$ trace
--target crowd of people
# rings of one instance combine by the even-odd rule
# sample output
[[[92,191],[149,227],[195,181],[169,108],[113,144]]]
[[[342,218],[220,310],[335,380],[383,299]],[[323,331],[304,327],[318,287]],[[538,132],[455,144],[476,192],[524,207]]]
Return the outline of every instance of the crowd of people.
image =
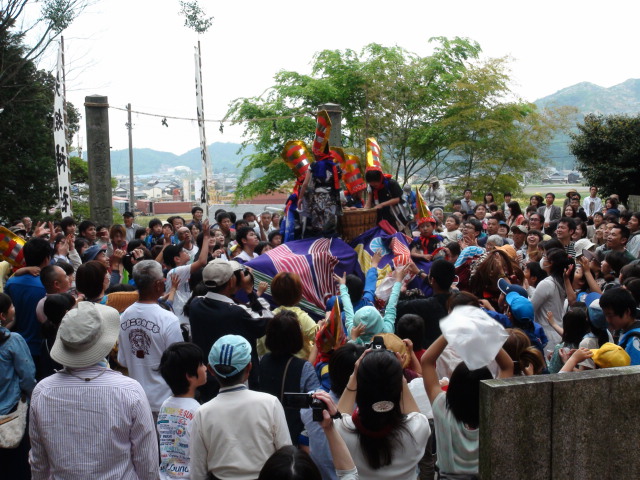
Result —
[[[305,235],[304,228],[289,239],[280,213],[246,213],[239,219],[232,211],[218,210],[209,221],[196,206],[188,219],[178,216],[136,224],[133,213],[125,212],[123,224],[101,225],[68,217],[58,222],[33,223],[29,217],[16,220],[7,229],[23,240],[24,266],[0,261],[0,430],[8,419],[24,422],[22,430],[0,431],[0,462],[8,478],[229,479],[478,478],[479,382],[492,378],[572,372],[640,364],[640,261],[640,213],[626,211],[615,196],[600,200],[596,186],[585,199],[571,189],[560,207],[553,193],[532,195],[525,206],[506,192],[498,201],[491,192],[481,198],[468,188],[462,198],[451,201],[436,177],[424,196],[405,189],[378,168],[367,169],[367,197],[331,194],[340,175],[329,155],[306,176],[299,196],[314,208],[301,208],[296,221],[309,226],[307,233],[335,237],[342,208],[374,207],[385,231],[402,233],[410,255],[395,257],[388,278],[378,266],[388,251],[375,250],[365,271],[334,275],[335,290],[326,293],[326,314],[322,319],[302,306],[305,288],[299,271],[280,271],[268,281],[258,279],[251,261]],[[466,356],[441,327],[457,308],[469,308],[505,336],[484,366],[472,368],[463,360]],[[377,288],[383,283],[391,287],[383,296]],[[428,289],[408,288],[417,281]]]

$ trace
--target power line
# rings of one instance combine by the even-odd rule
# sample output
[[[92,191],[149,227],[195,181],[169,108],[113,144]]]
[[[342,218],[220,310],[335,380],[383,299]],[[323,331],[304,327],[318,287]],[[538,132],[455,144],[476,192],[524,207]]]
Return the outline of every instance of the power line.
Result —
[[[235,121],[233,123],[255,122],[270,121],[307,117],[310,116],[303,114],[292,114],[292,115],[268,117]],[[131,110],[131,112],[140,115],[168,119],[192,121],[198,122],[198,118],[183,117],[160,114]],[[228,122],[230,121],[225,118],[220,120],[210,119],[204,119],[205,122],[219,123]],[[109,106],[109,108],[126,112],[128,111],[127,109],[113,106]]]

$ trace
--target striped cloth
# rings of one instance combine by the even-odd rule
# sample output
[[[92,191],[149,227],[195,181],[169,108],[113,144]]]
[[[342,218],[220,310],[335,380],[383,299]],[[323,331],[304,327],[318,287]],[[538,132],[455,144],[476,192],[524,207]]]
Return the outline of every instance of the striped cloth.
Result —
[[[157,479],[159,475],[157,438],[150,408],[145,393],[138,382],[119,373],[96,365],[91,367],[74,369],[73,373],[83,378],[93,378],[90,382],[62,372],[43,379],[35,388],[31,400],[29,432],[32,446],[29,456],[33,479],[148,480]]]

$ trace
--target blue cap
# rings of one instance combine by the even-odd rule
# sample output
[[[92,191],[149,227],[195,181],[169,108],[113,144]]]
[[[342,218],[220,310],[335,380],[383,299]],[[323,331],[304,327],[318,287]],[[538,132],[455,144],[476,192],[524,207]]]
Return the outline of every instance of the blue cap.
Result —
[[[524,288],[519,285],[509,283],[505,278],[500,278],[497,283],[497,287],[503,294],[507,295],[512,292],[515,292],[524,297],[528,299],[528,292]]]
[[[106,251],[107,247],[106,245],[93,245],[84,251],[82,258],[83,263],[94,260],[101,251]]]
[[[587,311],[589,320],[592,325],[601,330],[606,330],[608,325],[606,319],[599,302],[600,300],[601,294],[593,292],[587,295],[584,301],[587,306]]]
[[[208,362],[217,375],[225,378],[234,376],[244,370],[251,360],[251,355],[252,349],[250,344],[244,337],[237,335],[225,335],[217,340],[212,347],[209,353]],[[216,368],[223,365],[233,367],[232,372],[222,373]]]
[[[506,301],[508,304],[515,320],[520,321],[527,319],[533,321],[534,319],[534,311],[533,306],[530,300],[516,292],[512,291],[506,295]]]

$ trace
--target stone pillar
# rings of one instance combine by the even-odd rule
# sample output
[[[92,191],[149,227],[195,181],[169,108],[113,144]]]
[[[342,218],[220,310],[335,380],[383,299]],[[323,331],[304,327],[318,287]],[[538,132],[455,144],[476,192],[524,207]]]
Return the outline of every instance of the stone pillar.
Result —
[[[108,100],[106,96],[93,95],[85,97],[85,108],[89,186],[89,198],[91,219],[96,223],[109,225],[113,223],[112,193],[111,182],[110,149],[108,111]]]
[[[329,139],[329,146],[342,147],[341,132],[342,109],[340,105],[332,103],[327,103],[319,106],[319,111],[326,110],[328,114],[331,121],[332,125],[331,133]]]

